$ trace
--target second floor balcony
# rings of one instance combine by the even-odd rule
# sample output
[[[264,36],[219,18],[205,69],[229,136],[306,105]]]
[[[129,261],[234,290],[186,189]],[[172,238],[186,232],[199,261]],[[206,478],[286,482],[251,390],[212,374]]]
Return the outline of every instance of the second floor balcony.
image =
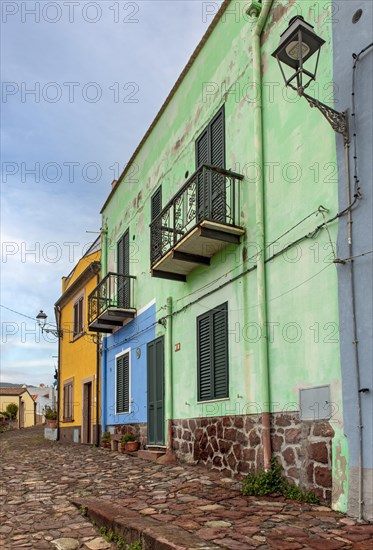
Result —
[[[114,329],[122,326],[133,319],[136,314],[136,310],[133,306],[133,288],[135,277],[127,275],[112,273],[108,273],[106,276],[90,294],[88,300],[88,327],[90,331],[106,333],[112,333]]]
[[[200,265],[209,265],[211,257],[229,244],[240,244],[240,238],[246,231],[239,225],[240,213],[240,182],[242,175],[220,168],[204,165],[194,173],[161,212],[152,222],[150,227],[151,235],[151,271],[153,276],[163,278],[182,281],[186,281],[186,275]]]

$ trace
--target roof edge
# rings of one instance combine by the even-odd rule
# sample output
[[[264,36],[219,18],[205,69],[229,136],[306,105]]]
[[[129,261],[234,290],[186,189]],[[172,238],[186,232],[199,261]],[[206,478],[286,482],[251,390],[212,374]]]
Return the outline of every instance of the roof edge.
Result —
[[[217,25],[222,15],[232,0],[224,0],[217,13],[198,44],[178,78],[152,122],[132,155],[126,165],[116,184],[109,194],[104,204],[101,209],[100,213],[101,215],[111,200],[123,179],[131,167],[134,160],[145,143],[175,94],[192,66],[195,60],[205,44],[207,40]]]

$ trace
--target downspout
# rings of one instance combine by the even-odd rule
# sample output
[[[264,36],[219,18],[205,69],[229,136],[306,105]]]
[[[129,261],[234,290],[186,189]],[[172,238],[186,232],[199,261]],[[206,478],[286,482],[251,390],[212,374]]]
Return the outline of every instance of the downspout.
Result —
[[[102,279],[106,276],[107,272],[107,249],[108,233],[107,226],[103,225],[101,229],[101,275]]]
[[[101,396],[102,418],[102,433],[106,432],[106,375],[107,349],[106,345],[107,341],[107,337],[103,337],[102,342],[102,357],[101,380]]]
[[[166,317],[167,321],[166,330],[166,337],[167,369],[165,379],[165,414],[167,430],[166,439],[166,455],[161,462],[166,463],[171,463],[175,461],[175,456],[172,447],[172,430],[173,408],[173,372],[172,374],[173,367],[172,363],[173,355],[173,341],[172,330],[173,326],[172,305],[172,297],[168,297],[166,304]]]
[[[58,412],[57,417],[57,436],[56,440],[59,441],[60,437],[60,381],[61,349],[61,340],[62,336],[61,325],[61,309],[59,306],[55,306],[55,313],[57,328],[59,332],[58,341],[58,351],[57,374],[57,402],[56,407]]]
[[[262,409],[262,444],[264,456],[264,469],[268,471],[271,467],[270,413],[269,365],[268,352],[267,321],[265,253],[264,186],[264,176],[263,113],[262,94],[261,55],[261,35],[273,2],[273,0],[264,0],[261,7],[257,2],[253,2],[248,10],[248,15],[257,18],[252,33],[253,71],[253,82],[256,90],[259,90],[254,105],[254,120],[255,158],[256,164],[259,168],[259,174],[256,180],[256,241],[260,252],[257,257],[257,289],[258,311],[258,321],[262,336],[259,342],[259,363]]]
[[[100,401],[99,396],[99,388],[100,366],[100,335],[101,334],[97,333],[96,340],[96,391],[95,389],[96,397],[96,438],[95,436],[96,441],[95,445],[98,447],[100,444],[99,418],[99,405]],[[100,275],[98,272],[96,276],[97,280],[97,286],[100,281]]]

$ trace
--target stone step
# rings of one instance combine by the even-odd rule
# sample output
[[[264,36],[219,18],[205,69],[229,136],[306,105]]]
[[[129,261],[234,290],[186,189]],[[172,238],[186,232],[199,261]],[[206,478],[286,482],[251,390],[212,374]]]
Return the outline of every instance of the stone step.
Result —
[[[120,507],[111,503],[110,501],[91,498],[87,499],[73,499],[71,503],[80,508],[84,508],[89,519],[94,522],[97,526],[106,528],[112,530],[115,534],[123,536],[128,544],[135,543],[141,540],[143,548],[158,550],[221,550],[222,546],[216,544],[212,542],[202,540],[196,535],[191,533],[177,525],[170,524],[142,515],[125,507]]]
[[[146,449],[148,450],[139,450],[137,453],[137,457],[146,460],[154,461],[155,463],[161,456],[165,455],[165,451],[161,450],[163,451],[150,450]]]

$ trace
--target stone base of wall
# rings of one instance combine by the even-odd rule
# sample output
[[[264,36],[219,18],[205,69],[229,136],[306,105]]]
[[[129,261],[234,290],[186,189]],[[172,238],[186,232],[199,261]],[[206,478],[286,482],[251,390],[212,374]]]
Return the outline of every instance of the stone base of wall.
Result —
[[[201,463],[210,468],[217,469],[226,477],[243,477],[245,474],[263,469],[263,451],[261,443],[261,415],[236,415],[238,416],[208,417],[189,419],[173,420],[172,434],[173,440],[173,448],[179,460],[194,464]],[[331,441],[335,433],[328,422],[308,422],[300,421],[299,413],[271,414],[271,431],[272,451],[284,468],[284,472],[288,480],[306,489],[312,489],[318,497],[328,503],[331,499],[332,478],[331,469]]]
[[[60,426],[59,433],[59,440],[64,443],[74,443],[74,430],[79,429],[79,443],[81,439],[81,427],[79,426],[70,426],[68,427]]]
[[[116,434],[120,434],[124,435],[128,433],[132,433],[137,435],[139,441],[142,449],[146,447],[147,441],[147,423],[133,423],[131,424],[123,424],[114,426]]]

